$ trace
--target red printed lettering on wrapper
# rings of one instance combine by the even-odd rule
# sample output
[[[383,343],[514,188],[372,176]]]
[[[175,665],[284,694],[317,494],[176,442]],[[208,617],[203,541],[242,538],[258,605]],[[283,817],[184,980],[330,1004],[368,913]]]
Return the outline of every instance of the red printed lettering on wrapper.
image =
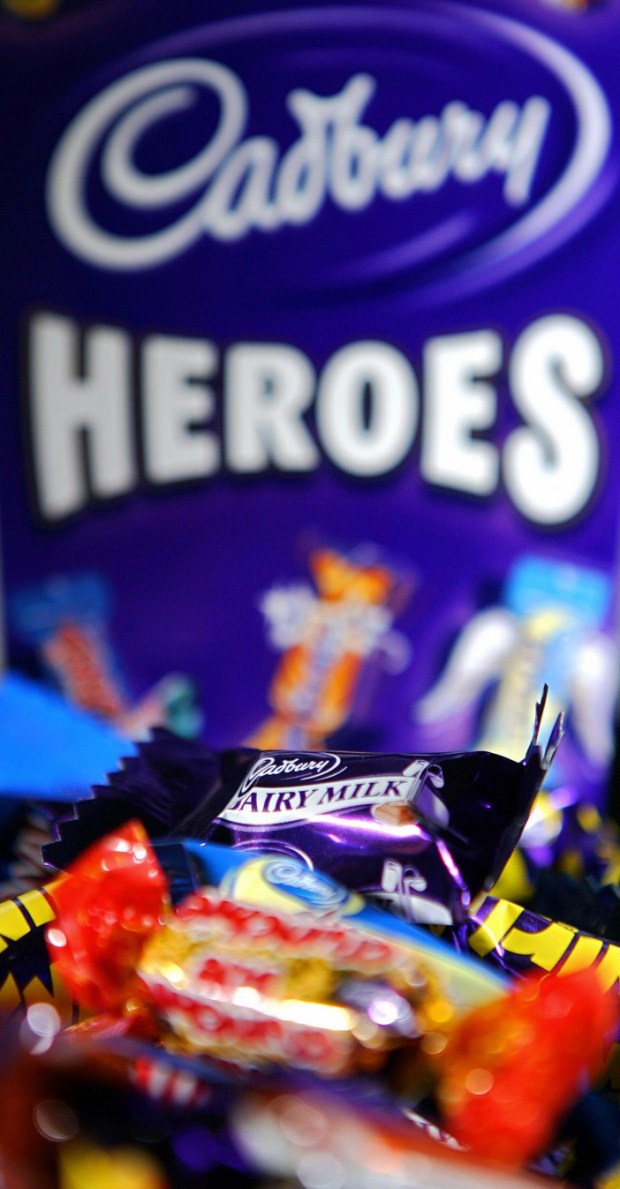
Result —
[[[226,961],[221,958],[208,957],[202,964],[196,975],[199,984],[231,990],[243,986],[250,986],[255,989],[261,994],[270,994],[278,980],[278,971],[272,969],[230,961]]]
[[[370,938],[358,930],[340,925],[318,924],[313,921],[301,924],[274,913],[243,905],[227,899],[219,900],[205,892],[197,894],[189,899],[178,914],[180,920],[196,924],[196,936],[207,938],[224,934],[224,940],[230,944],[261,944],[275,947],[281,956],[307,956],[320,957],[343,966],[378,971],[400,965],[403,956],[398,948],[379,938]]]
[[[159,1008],[177,1033],[184,1035],[197,1047],[228,1060],[237,1062],[257,1059],[265,1061],[287,1062],[325,1074],[339,1074],[346,1069],[351,1041],[347,1033],[339,1034],[254,1012],[250,1009],[241,1010],[227,1003],[201,1003],[158,982],[152,989]]]

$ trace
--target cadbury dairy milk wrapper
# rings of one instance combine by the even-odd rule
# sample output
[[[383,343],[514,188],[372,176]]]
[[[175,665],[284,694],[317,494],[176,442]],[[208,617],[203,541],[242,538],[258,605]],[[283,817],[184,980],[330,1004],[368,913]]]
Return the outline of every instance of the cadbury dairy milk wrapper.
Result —
[[[521,835],[535,797],[554,756],[562,734],[562,721],[557,719],[544,749],[537,741],[546,695],[546,689],[536,711],[532,741],[522,762],[486,752],[414,755],[334,751],[260,751],[250,748],[216,752],[195,741],[181,739],[160,728],[101,786],[96,786],[94,798],[76,804],[73,817],[57,825],[58,841],[43,848],[46,863],[63,870],[87,845],[121,823],[138,816],[154,838],[220,842],[238,848],[294,857],[338,880],[347,887],[375,897],[409,920],[447,924],[463,918],[475,895],[494,884]]]
[[[518,841],[540,784],[558,744],[561,725],[558,721],[544,757],[534,739],[522,764],[491,753],[444,754],[419,756],[331,752],[298,753],[277,751],[260,755],[206,834],[211,840],[299,857],[347,885],[391,906],[406,919],[428,923],[444,923],[464,917],[476,893],[494,882]]]
[[[76,804],[74,817],[58,825],[59,841],[43,848],[46,862],[62,870],[88,844],[122,822],[139,816],[153,837],[205,840],[300,859],[354,889],[375,897],[409,920],[447,924],[463,918],[475,895],[496,881],[520,836],[541,783],[559,743],[563,724],[557,720],[544,751],[537,741],[544,700],[537,707],[533,738],[522,763],[491,753],[416,755],[333,751],[293,752],[244,749],[218,753],[160,730],[111,776],[107,786],[98,786],[95,798]]]
[[[619,470],[611,465],[620,427],[615,300],[620,259],[618,212],[620,82],[613,48],[620,37],[620,0],[579,6],[534,0],[330,2],[323,0],[195,0],[0,0],[1,132],[7,163],[0,201],[2,434],[0,476],[11,663],[43,671],[70,695],[134,729],[153,706],[188,731],[201,720],[212,746],[426,753],[488,749],[520,760],[529,741],[530,709],[544,680],[566,716],[566,742],[551,775],[601,803],[608,768],[618,667],[614,640]]]

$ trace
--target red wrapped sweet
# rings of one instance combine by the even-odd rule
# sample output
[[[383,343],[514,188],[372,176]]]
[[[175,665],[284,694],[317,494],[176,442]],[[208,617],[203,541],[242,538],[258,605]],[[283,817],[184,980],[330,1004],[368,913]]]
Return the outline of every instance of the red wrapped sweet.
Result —
[[[448,1037],[426,1038],[422,1043],[431,1053],[439,1078],[437,1093],[446,1125],[457,1140],[480,1156],[505,1165],[520,1166],[545,1149],[563,1112],[588,1088],[604,1068],[618,1015],[616,996],[604,991],[596,971],[590,968],[568,975],[529,976],[515,986],[507,998],[473,1009]]]
[[[137,966],[146,938],[162,924],[169,903],[166,879],[143,827],[133,821],[89,848],[74,864],[69,875],[55,887],[54,897],[58,920],[47,930],[47,939],[58,971],[74,997],[85,1008],[93,1012],[123,1012],[135,1006],[132,999],[143,1000]]]

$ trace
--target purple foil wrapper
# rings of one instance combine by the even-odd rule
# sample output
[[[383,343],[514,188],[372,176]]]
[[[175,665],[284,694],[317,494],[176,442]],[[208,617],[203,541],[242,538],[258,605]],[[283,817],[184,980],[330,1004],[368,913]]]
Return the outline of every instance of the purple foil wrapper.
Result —
[[[275,752],[261,754],[205,836],[233,846],[296,855],[350,887],[382,902],[407,919],[431,924],[463,920],[474,896],[495,881],[518,840],[558,738],[543,757],[536,743],[537,732],[522,764],[485,752],[415,756],[336,752]]]
[[[294,856],[322,870],[350,888],[375,898],[408,920],[444,924],[464,919],[474,896],[493,885],[520,837],[535,797],[557,747],[562,729],[558,719],[544,753],[536,742],[545,698],[537,707],[533,739],[522,763],[488,752],[423,755],[328,751],[299,752],[242,750],[217,753],[159,731],[98,794],[96,801],[79,807],[76,820],[62,826],[60,842],[46,849],[46,859],[60,867],[109,826],[110,800],[125,817],[139,815],[155,835],[185,837]]]

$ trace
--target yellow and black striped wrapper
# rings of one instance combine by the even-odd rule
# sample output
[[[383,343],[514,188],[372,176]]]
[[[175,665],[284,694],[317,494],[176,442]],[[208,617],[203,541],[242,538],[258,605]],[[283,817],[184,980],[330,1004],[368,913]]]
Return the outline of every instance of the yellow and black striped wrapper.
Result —
[[[45,929],[56,917],[54,891],[61,881],[57,880],[41,888],[32,890],[0,903],[0,1012],[5,1016],[37,1002],[53,1003],[61,1021],[64,1026],[77,1022],[79,1015],[78,1007],[68,993],[51,962],[45,938]]]

